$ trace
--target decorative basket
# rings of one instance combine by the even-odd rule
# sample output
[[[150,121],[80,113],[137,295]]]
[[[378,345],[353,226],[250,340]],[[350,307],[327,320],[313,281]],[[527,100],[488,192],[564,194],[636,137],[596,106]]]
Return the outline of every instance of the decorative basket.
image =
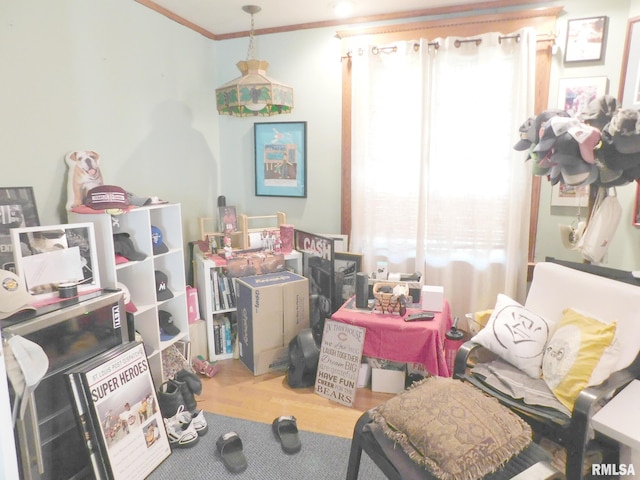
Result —
[[[409,288],[407,283],[399,282],[376,282],[373,287],[373,294],[375,301],[374,306],[374,310],[383,313],[400,313],[401,309],[404,311],[405,305],[409,300]],[[388,292],[389,288],[392,292]]]

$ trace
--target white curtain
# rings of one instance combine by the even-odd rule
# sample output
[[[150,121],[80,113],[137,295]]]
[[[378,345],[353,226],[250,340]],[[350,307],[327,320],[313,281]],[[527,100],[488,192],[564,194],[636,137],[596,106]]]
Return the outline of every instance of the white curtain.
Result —
[[[499,292],[524,301],[527,260],[531,170],[522,153],[512,147],[518,139],[518,128],[533,112],[535,73],[535,30],[524,29],[510,34],[490,33],[468,39],[452,38],[403,42],[382,47],[366,45],[352,52],[352,250],[364,253],[365,271],[375,272],[379,261],[388,261],[388,271],[404,273],[421,272],[426,285],[443,285],[454,315],[492,307]]]

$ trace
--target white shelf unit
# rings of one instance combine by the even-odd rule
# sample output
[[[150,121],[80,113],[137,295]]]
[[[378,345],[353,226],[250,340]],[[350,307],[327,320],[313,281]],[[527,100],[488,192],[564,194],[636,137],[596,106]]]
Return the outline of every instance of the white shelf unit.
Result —
[[[211,269],[224,270],[224,266],[218,265],[212,260],[207,258],[201,251],[197,250],[194,252],[195,272],[195,278],[198,291],[200,313],[201,317],[206,323],[208,355],[209,360],[215,361],[224,359],[233,358],[233,353],[226,353],[219,355],[215,354],[214,318],[219,317],[225,314],[230,314],[232,323],[236,321],[236,308],[226,309],[215,309],[214,302],[211,275]],[[286,267],[296,273],[301,274],[302,268],[302,254],[295,250],[290,253],[285,255],[285,261]]]
[[[234,320],[236,308],[226,309],[216,309],[213,296],[213,288],[211,276],[211,270],[215,269],[222,271],[225,267],[216,265],[215,262],[207,258],[198,250],[195,255],[195,275],[199,298],[200,313],[201,317],[206,323],[208,359],[214,361],[233,358],[233,353],[225,353],[217,356],[215,352],[214,317],[226,314],[231,314],[232,320]]]
[[[152,349],[148,357],[153,380],[157,388],[167,380],[162,369],[162,351],[179,340],[188,341],[189,337],[181,213],[179,204],[163,204],[136,208],[126,213],[112,216],[106,213],[85,214],[69,213],[69,223],[90,222],[94,224],[100,271],[100,280],[103,288],[117,288],[117,282],[123,283],[130,291],[131,299],[137,308],[134,317],[135,329],[142,335],[144,344]],[[116,264],[113,237],[113,233],[128,232],[136,249],[148,256],[143,260]],[[161,341],[158,310],[164,310],[170,313],[175,326],[180,330],[179,334],[166,341]],[[157,301],[155,277],[155,270],[160,270],[168,276],[168,289],[173,293],[173,298],[163,301]],[[164,244],[168,247],[168,252],[154,256],[151,234],[151,226],[156,226],[162,231]]]

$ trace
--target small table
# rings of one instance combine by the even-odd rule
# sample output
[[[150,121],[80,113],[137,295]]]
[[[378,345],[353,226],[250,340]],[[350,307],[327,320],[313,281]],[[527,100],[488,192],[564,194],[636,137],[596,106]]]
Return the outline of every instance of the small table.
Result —
[[[450,309],[448,302],[444,300],[442,312],[436,312],[433,321],[404,322],[404,317],[423,311],[415,308],[408,308],[405,316],[380,313],[368,310],[355,308],[355,298],[351,298],[332,315],[332,320],[366,328],[366,332],[362,355],[406,363],[422,363],[430,374],[441,376],[450,376],[444,354],[444,345],[445,335],[452,325]]]
[[[636,474],[624,478],[640,478],[640,401],[640,380],[633,380],[599,411],[592,418],[592,424],[595,430],[619,442],[620,446],[620,467],[624,466],[627,471],[632,464]]]

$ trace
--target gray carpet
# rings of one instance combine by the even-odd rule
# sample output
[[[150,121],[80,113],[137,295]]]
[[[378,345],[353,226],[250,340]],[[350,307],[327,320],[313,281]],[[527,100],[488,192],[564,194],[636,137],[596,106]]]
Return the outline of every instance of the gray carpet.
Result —
[[[350,445],[350,439],[302,431],[298,432],[303,448],[298,454],[286,455],[271,430],[271,425],[207,413],[206,416],[210,431],[193,447],[188,449],[176,449],[147,479],[152,480],[187,480],[235,478],[245,480],[341,480],[346,476]],[[235,431],[241,437],[248,466],[244,473],[234,474],[227,471],[216,451],[216,439],[227,431]],[[359,478],[365,480],[382,480],[386,478],[365,453],[363,454]],[[297,428],[301,429],[305,427],[299,424]]]

